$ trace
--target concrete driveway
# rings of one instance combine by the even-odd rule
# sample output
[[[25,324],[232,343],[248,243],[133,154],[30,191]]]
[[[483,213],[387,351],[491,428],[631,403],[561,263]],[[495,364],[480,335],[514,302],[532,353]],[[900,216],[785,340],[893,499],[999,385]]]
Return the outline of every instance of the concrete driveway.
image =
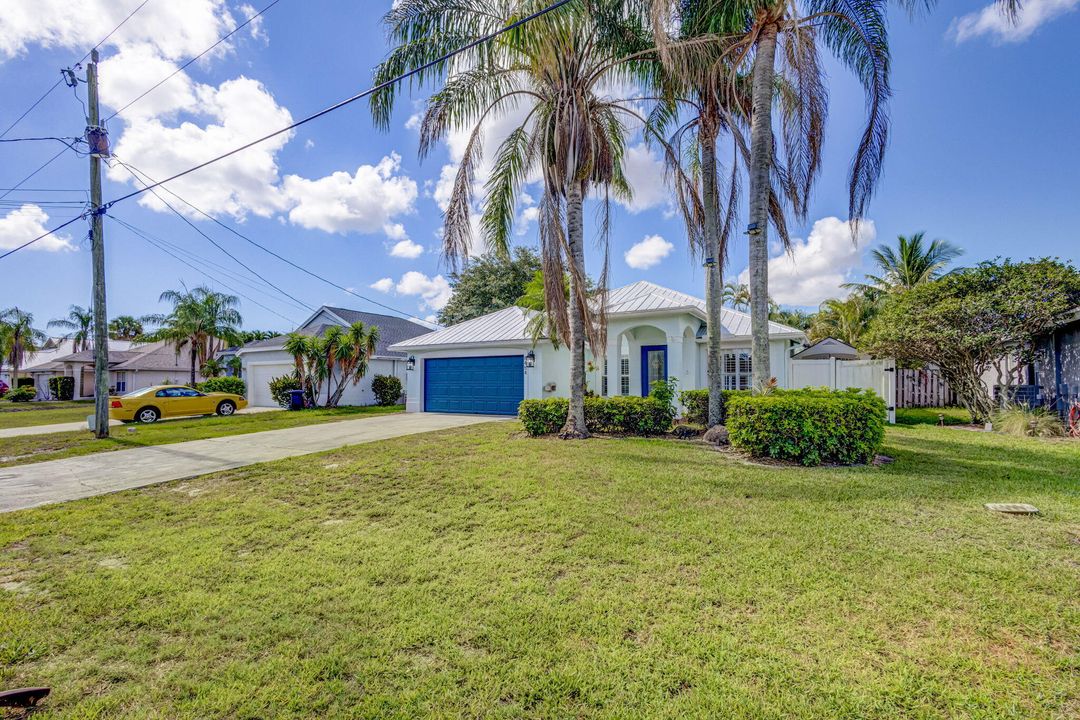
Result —
[[[77,422],[57,423],[52,424],[0,429],[0,438],[77,431],[83,430],[89,432],[86,420]],[[278,411],[284,411],[278,407],[258,407],[250,406],[242,410],[238,410],[236,414],[248,414]],[[190,419],[197,416],[180,416],[160,420],[159,423],[165,423],[180,420]],[[116,420],[110,420],[110,427],[122,427],[123,423]],[[92,407],[88,414],[92,414]]]
[[[417,413],[403,413],[237,435],[96,454],[0,469],[0,513],[146,486],[264,462],[413,434],[460,427],[503,419],[483,416]]]

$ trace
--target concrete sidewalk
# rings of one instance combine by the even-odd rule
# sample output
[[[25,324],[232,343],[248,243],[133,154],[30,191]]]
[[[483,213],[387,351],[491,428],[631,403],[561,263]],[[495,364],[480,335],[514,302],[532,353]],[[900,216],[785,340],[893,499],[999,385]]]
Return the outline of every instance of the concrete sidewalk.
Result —
[[[80,431],[81,430],[89,432],[87,421],[72,422],[0,429],[0,438],[14,437],[62,432]],[[249,407],[242,410],[237,410],[236,415],[278,411],[283,409],[276,407]],[[185,416],[160,420],[158,424],[187,419],[201,416]],[[119,427],[124,425],[120,421],[110,420],[110,427]],[[87,414],[92,414],[92,407]]]
[[[334,422],[96,454],[0,469],[0,513],[145,486],[263,462],[407,435],[459,427],[503,419],[484,416],[408,413]]]

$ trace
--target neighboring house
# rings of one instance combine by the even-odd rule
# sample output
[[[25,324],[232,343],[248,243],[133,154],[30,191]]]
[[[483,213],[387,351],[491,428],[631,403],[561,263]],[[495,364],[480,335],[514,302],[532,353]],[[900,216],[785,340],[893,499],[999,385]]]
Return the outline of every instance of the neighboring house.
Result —
[[[511,307],[462,323],[393,344],[389,349],[408,354],[410,367],[406,383],[407,411],[451,412],[514,415],[522,398],[567,397],[570,372],[570,352],[562,345],[557,351],[546,338],[534,345],[527,331],[529,312],[517,307]],[[604,358],[587,355],[587,386],[598,395],[648,395],[650,384],[659,379],[677,378],[679,390],[706,388],[706,317],[704,300],[643,281],[609,291],[607,310],[607,350]],[[746,389],[752,385],[750,354],[750,317],[745,313],[726,308],[722,312],[723,383],[726,389]],[[794,348],[801,347],[807,338],[802,331],[770,321],[770,365],[780,387],[788,387],[788,361]]]
[[[796,360],[820,360],[824,359],[855,360],[863,357],[856,348],[838,339],[830,337],[818,341],[795,353],[792,358]]]
[[[1080,308],[1076,308],[1070,317],[1053,331],[1039,338],[1036,344],[1036,360],[1030,371],[1029,381],[1037,390],[1038,397],[1035,403],[1054,409],[1064,417],[1074,403],[1080,403]]]
[[[376,403],[371,387],[374,375],[395,375],[405,382],[405,369],[406,353],[389,349],[391,345],[429,332],[431,328],[402,318],[335,307],[323,306],[295,331],[307,335],[319,336],[329,327],[335,325],[346,328],[356,321],[379,328],[380,337],[366,375],[360,383],[348,386],[341,398],[340,405],[368,405]],[[247,386],[249,404],[256,406],[277,406],[269,392],[269,381],[276,377],[291,374],[295,371],[294,358],[282,349],[287,336],[282,335],[270,339],[248,343],[235,352],[242,362],[242,376]]]
[[[186,342],[179,350],[171,344],[159,342],[136,345],[128,341],[109,340],[109,386],[111,394],[122,394],[142,388],[167,382],[187,383],[190,377],[190,361]],[[71,354],[69,345],[66,353],[42,351],[36,354],[31,365],[24,372],[33,377],[38,399],[49,399],[48,378],[56,376],[69,376],[75,378],[74,399],[93,398],[95,389],[93,349]]]

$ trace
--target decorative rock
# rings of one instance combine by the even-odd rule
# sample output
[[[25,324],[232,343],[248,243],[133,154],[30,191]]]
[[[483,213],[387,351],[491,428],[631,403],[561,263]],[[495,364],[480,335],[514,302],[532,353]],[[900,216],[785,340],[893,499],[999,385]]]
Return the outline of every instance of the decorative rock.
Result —
[[[672,431],[672,435],[677,438],[684,439],[695,437],[702,433],[697,429],[686,425],[678,425]]]
[[[709,429],[704,435],[704,440],[712,444],[723,446],[729,444],[728,430],[720,424]]]
[[[1030,504],[1016,503],[989,503],[985,505],[986,509],[996,512],[1011,514],[1031,515],[1040,513],[1038,509]]]

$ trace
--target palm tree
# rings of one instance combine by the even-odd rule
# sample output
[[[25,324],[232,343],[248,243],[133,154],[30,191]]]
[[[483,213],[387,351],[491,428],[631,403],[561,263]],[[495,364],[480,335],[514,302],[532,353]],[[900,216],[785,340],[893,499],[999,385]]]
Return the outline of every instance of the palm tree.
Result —
[[[805,311],[797,309],[786,309],[778,308],[770,313],[770,320],[794,328],[805,331],[809,329],[813,320],[813,315]]]
[[[723,302],[733,308],[739,310],[745,310],[749,308],[750,304],[750,294],[749,287],[743,283],[728,282],[724,285],[722,293]]]
[[[76,353],[92,348],[92,334],[93,316],[92,309],[71,304],[67,318],[63,318],[50,320],[47,324],[48,328],[58,327],[71,331],[63,338],[72,340],[72,352]]]
[[[379,337],[379,328],[375,326],[366,326],[360,321],[354,323],[339,337],[334,357],[339,382],[331,394],[328,387],[328,407],[336,407],[348,384],[356,385],[367,373],[371,357],[374,355]]]
[[[148,315],[141,320],[161,327],[146,336],[149,341],[164,341],[174,346],[178,355],[186,343],[190,356],[190,385],[196,385],[196,369],[203,365],[228,343],[237,343],[242,319],[238,309],[240,300],[235,296],[216,292],[201,286],[189,291],[186,287],[181,291],[167,290],[160,295],[159,301],[172,303],[173,307],[171,313]]]
[[[319,354],[315,338],[296,332],[292,332],[287,336],[282,348],[293,357],[296,377],[301,386],[307,393],[311,399],[312,403],[316,403],[319,393],[318,389],[315,385],[315,377],[317,373],[315,367],[316,361]]]
[[[621,12],[623,3],[610,0],[576,0],[484,43],[477,44],[450,61],[437,62],[416,77],[421,84],[446,75],[445,83],[429,100],[421,127],[420,150],[422,156],[453,129],[467,129],[469,136],[444,219],[444,252],[452,262],[468,256],[472,238],[473,178],[482,156],[485,122],[516,107],[526,109],[525,117],[507,136],[496,152],[480,223],[484,241],[494,251],[507,254],[518,191],[532,172],[542,175],[539,232],[548,309],[556,321],[557,334],[571,351],[570,401],[561,438],[587,438],[584,414],[586,340],[595,356],[603,355],[606,338],[607,213],[611,193],[630,196],[622,167],[628,120],[645,121],[631,106],[609,95],[610,88],[632,75],[635,64],[651,63],[638,54],[652,47],[640,16]],[[436,2],[432,0],[400,0],[386,17],[391,37],[399,44],[376,72],[376,84],[420,66],[548,5],[546,0]],[[590,293],[585,267],[584,202],[591,191],[604,197],[599,243],[605,258],[595,292]],[[398,83],[372,95],[371,106],[377,124],[388,127]],[[565,274],[570,276],[570,297],[558,291]]]
[[[143,335],[144,329],[142,323],[134,317],[129,315],[123,315],[115,318],[109,323],[108,328],[109,337],[114,340],[123,340],[134,341]]]
[[[215,378],[221,376],[224,372],[225,368],[225,364],[221,361],[215,358],[209,358],[200,366],[200,373],[207,378]]]
[[[808,334],[811,341],[816,341],[829,337],[833,337],[855,347],[859,347],[860,340],[877,311],[878,304],[874,299],[859,293],[854,293],[845,299],[830,299],[823,302],[811,321]]]
[[[542,271],[536,271],[532,279],[525,286],[523,295],[517,299],[516,305],[530,312],[526,330],[532,340],[534,348],[541,338],[548,338],[555,349],[559,349],[558,323],[548,310],[549,305],[557,304],[547,302],[545,297],[546,286]],[[569,297],[569,276],[564,276],[564,296]],[[567,302],[564,297],[563,304]]]
[[[44,333],[33,327],[33,315],[16,307],[0,310],[0,359],[9,363],[12,368],[11,383],[12,387],[16,387],[20,368],[34,356],[46,338]]]
[[[768,229],[771,222],[786,245],[784,234],[779,225],[783,220],[776,196],[781,195],[800,221],[807,217],[809,194],[819,174],[829,93],[820,54],[822,44],[853,71],[866,93],[868,117],[852,162],[849,177],[849,217],[854,227],[863,216],[880,176],[889,130],[888,113],[890,63],[887,28],[887,0],[842,3],[835,0],[670,0],[652,0],[653,27],[661,27],[684,5],[703,7],[725,19],[724,27],[739,24],[739,35],[728,54],[734,75],[748,65],[751,84],[750,103],[740,110],[749,120],[749,258],[754,386],[762,386],[770,377],[768,326]],[[786,109],[779,141],[774,136],[772,110],[775,102]],[[892,0],[906,9],[934,5],[934,0]],[[1000,7],[1015,18],[1021,0],[997,0]],[[733,130],[740,143],[745,141]]]
[[[935,239],[928,246],[924,246],[925,233],[921,231],[909,237],[898,235],[896,249],[886,245],[880,246],[872,251],[871,255],[877,267],[877,274],[867,274],[865,283],[847,283],[843,287],[872,295],[880,295],[896,289],[909,289],[921,283],[931,281],[941,276],[950,262],[963,254],[962,250],[945,240]]]

